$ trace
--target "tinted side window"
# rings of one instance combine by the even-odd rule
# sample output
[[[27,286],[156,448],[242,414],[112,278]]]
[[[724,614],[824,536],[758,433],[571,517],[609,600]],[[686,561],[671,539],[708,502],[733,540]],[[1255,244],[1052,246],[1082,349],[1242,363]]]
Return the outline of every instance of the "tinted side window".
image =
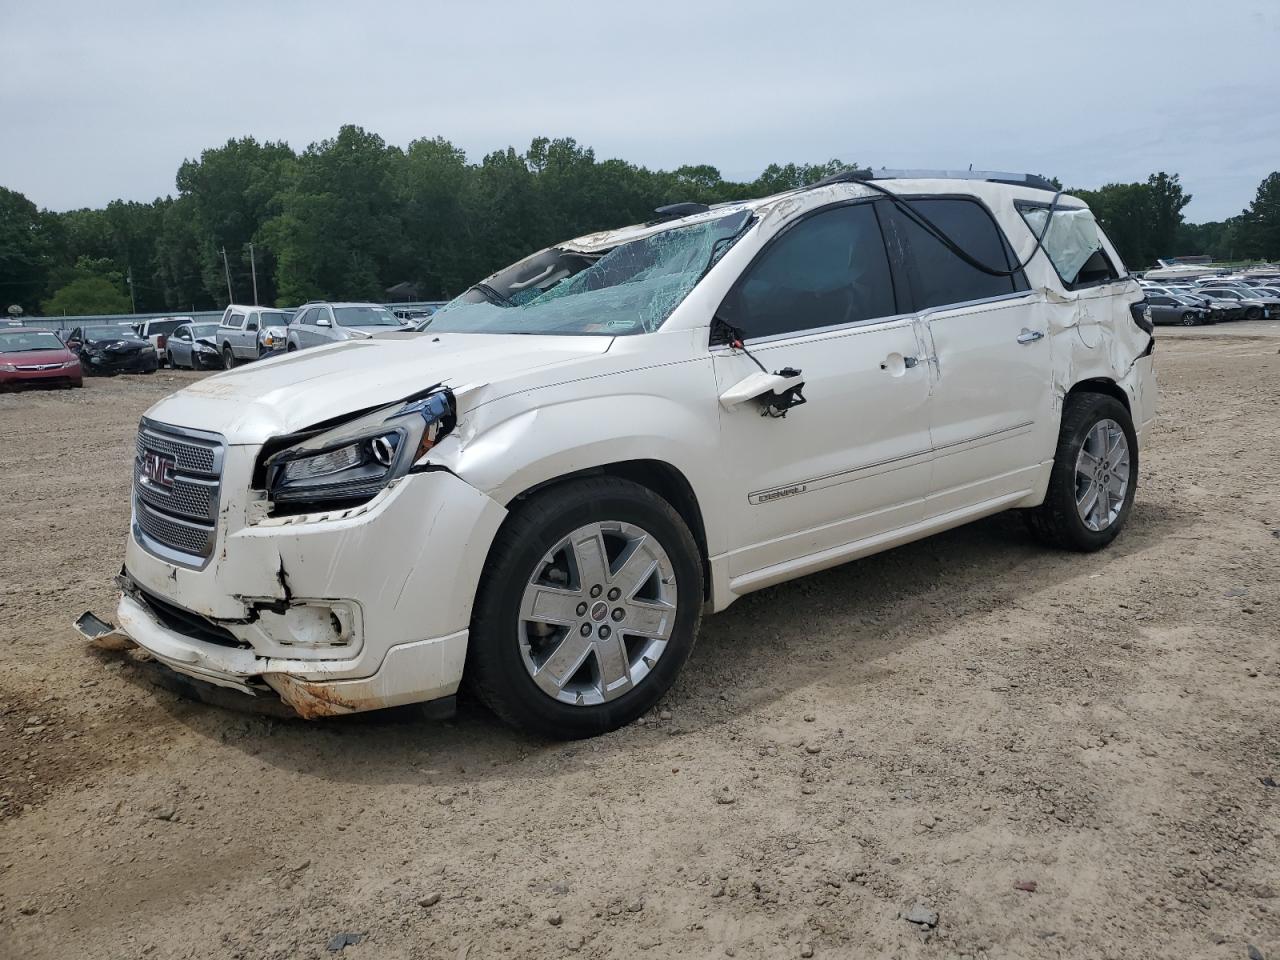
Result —
[[[245,317],[244,314],[238,313],[232,313],[227,322],[227,326],[238,329],[242,327],[244,322]]]
[[[869,202],[828,209],[801,220],[773,241],[746,271],[722,304],[718,315],[750,338],[802,331],[894,315],[897,311],[887,255],[875,209]]]
[[[895,222],[904,235],[916,310],[1009,294],[1028,288],[1020,272],[1016,277],[993,276],[969,264],[954,253],[923,226],[904,213],[896,211]],[[908,207],[922,215],[975,260],[993,269],[1008,270],[1013,264],[1007,242],[988,212],[976,201],[958,198],[907,200]]]

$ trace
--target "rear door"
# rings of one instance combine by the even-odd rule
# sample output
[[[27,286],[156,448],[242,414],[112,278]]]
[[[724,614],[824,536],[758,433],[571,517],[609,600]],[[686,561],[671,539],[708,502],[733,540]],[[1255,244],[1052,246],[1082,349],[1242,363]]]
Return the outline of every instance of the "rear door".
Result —
[[[807,402],[778,419],[764,414],[753,400],[720,409],[722,456],[733,500],[744,507],[743,522],[729,560],[730,577],[750,575],[757,586],[825,565],[823,554],[918,521],[929,483],[928,376],[915,321],[904,308],[890,268],[879,219],[880,201],[863,201],[822,208],[789,225],[766,245],[726,297],[716,316],[741,331],[747,352],[724,344],[713,346],[713,364],[720,396],[759,371],[752,356],[771,373],[789,367],[801,371]]]
[[[1052,407],[1052,370],[1047,308],[1041,294],[1030,291],[1024,275],[1000,276],[1014,265],[1010,246],[988,209],[974,197],[960,195],[907,198],[906,211],[893,207],[892,222],[910,288],[912,304],[925,327],[931,347],[932,397],[929,407],[933,460],[929,499],[923,514],[927,520],[1032,489],[1038,474],[1038,465],[1053,454],[1058,429]],[[938,237],[940,232],[983,268],[966,261]]]

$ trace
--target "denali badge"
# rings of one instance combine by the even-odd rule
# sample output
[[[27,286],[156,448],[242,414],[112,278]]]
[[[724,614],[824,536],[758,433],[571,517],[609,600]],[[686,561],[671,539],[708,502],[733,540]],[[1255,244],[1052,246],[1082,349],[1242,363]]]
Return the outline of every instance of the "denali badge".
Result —
[[[151,483],[166,488],[172,488],[174,484],[174,476],[175,462],[174,458],[150,451],[145,451],[143,465],[144,478]]]

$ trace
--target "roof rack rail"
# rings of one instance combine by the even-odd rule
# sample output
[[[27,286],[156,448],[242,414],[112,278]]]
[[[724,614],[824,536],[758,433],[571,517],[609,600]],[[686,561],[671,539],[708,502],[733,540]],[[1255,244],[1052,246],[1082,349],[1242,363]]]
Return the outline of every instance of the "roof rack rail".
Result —
[[[991,171],[963,170],[925,170],[848,168],[816,182],[810,187],[817,187],[835,183],[897,179],[952,179],[975,180],[1021,186],[1053,192],[1057,192],[1059,188],[1045,177],[1033,174]]]

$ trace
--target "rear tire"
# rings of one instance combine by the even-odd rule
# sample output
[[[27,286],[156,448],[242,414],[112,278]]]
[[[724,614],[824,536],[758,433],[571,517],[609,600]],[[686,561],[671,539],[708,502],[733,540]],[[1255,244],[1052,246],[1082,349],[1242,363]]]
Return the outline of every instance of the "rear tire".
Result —
[[[1138,480],[1139,453],[1135,431],[1126,407],[1111,396],[1085,392],[1069,396],[1064,407],[1057,450],[1044,503],[1024,513],[1032,533],[1049,546],[1090,553],[1106,546],[1118,535],[1131,512]]]
[[[223,369],[228,370],[233,369],[236,365],[236,361],[233,353],[229,345],[224,347],[222,353]]]
[[[473,690],[505,722],[548,738],[577,740],[623,727],[651,708],[669,689],[692,650],[703,606],[703,575],[699,550],[687,526],[671,505],[649,489],[624,479],[600,477],[573,481],[545,490],[517,506],[502,526],[490,550],[473,610],[466,673]],[[603,566],[591,563],[598,545],[606,553]],[[555,612],[533,604],[545,598],[556,605]],[[642,619],[649,632],[637,634],[627,626],[640,627]]]
[[[1245,310],[1244,319],[1250,321],[1254,321],[1262,319],[1263,315],[1263,310],[1259,307],[1250,307]]]

